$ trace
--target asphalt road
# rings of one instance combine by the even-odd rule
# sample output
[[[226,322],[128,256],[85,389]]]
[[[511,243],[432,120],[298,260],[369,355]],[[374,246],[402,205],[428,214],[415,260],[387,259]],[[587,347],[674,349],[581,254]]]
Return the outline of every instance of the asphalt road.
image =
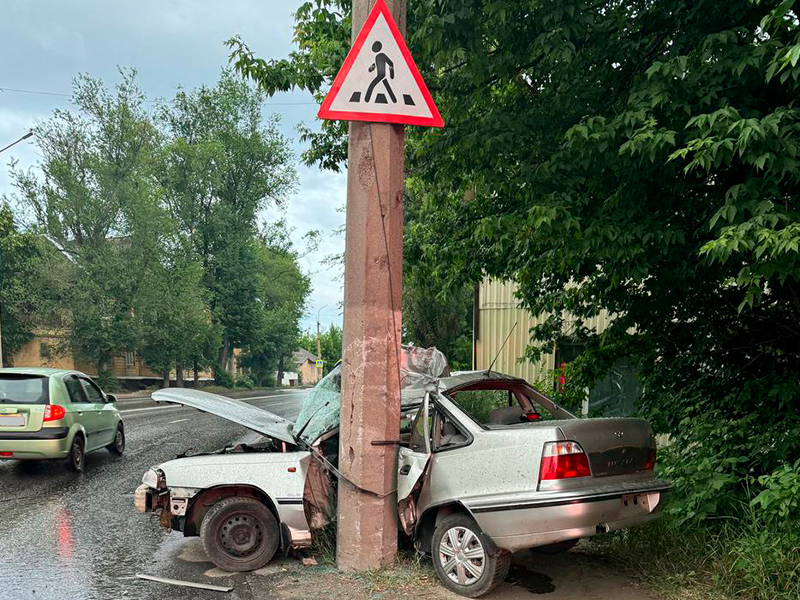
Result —
[[[249,431],[217,417],[182,407],[155,405],[148,399],[130,399],[119,402],[126,428],[127,448],[121,459],[103,450],[88,455],[84,474],[73,474],[61,463],[22,463],[15,461],[0,461],[0,592],[7,599],[100,600],[123,598],[216,598],[219,593],[185,589],[135,579],[136,572],[177,579],[197,579],[211,567],[195,540],[163,530],[151,516],[136,512],[133,506],[133,493],[146,469],[190,449],[194,452],[215,450],[243,437],[253,437]],[[280,391],[256,392],[244,401],[290,419],[298,414],[306,390]],[[226,598],[253,598],[251,586],[244,584]]]

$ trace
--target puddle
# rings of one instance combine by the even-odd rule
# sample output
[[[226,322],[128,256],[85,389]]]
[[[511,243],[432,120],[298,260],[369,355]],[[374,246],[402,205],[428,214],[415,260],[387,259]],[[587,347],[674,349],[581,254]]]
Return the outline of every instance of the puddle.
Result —
[[[530,570],[523,566],[518,564],[512,564],[507,580],[512,585],[526,590],[533,594],[546,594],[555,592],[555,587],[550,576]]]

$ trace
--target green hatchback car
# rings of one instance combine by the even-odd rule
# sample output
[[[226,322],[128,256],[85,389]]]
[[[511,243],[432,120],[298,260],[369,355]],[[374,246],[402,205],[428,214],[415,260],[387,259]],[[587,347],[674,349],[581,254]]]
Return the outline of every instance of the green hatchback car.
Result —
[[[0,372],[0,459],[29,460],[66,459],[68,466],[75,471],[84,471],[85,453],[104,448],[119,457],[125,449],[125,429],[116,404],[116,397],[105,393],[85,374],[75,371],[41,368],[2,368]]]

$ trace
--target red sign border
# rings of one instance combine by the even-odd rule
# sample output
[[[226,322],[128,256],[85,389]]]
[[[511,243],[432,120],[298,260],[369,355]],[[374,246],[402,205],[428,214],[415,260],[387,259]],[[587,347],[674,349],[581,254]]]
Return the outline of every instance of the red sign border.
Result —
[[[391,14],[384,0],[378,0],[357,37],[318,112],[318,117],[322,119],[375,122],[381,122],[436,127],[444,127],[444,122],[415,63],[398,27]],[[330,109],[366,40],[380,14],[383,14],[399,48],[415,80],[432,115],[431,117],[417,117],[405,115],[398,115],[344,111],[335,111]]]

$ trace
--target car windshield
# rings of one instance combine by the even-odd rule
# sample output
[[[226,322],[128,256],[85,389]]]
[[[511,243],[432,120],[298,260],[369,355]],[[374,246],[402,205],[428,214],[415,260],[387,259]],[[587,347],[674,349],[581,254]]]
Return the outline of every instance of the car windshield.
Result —
[[[0,374],[0,403],[11,404],[46,404],[49,399],[48,388],[47,383],[48,379],[44,376],[40,376],[21,374],[7,374]]]
[[[452,391],[447,394],[454,402],[476,422],[484,428],[492,428],[551,420],[574,418],[571,414],[540,394],[525,385],[517,383],[504,383],[492,382],[491,384],[480,383]]]

